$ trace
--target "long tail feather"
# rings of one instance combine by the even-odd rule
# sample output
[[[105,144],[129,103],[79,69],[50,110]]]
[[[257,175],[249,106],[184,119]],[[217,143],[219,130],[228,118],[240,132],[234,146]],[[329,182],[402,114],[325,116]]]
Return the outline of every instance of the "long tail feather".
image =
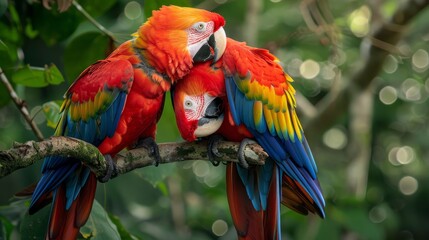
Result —
[[[320,217],[324,218],[325,216],[323,208],[320,207],[301,185],[299,182],[293,179],[287,175],[283,173],[282,180],[282,204],[295,211],[302,214],[307,215],[308,212],[317,213]],[[318,180],[316,184],[318,185]]]
[[[226,182],[227,186],[227,193],[228,201],[232,218],[238,235],[238,239],[242,240],[253,239],[264,239],[263,232],[263,212],[255,210],[251,201],[248,196],[245,188],[239,176],[237,171],[237,167],[235,163],[229,163],[227,166]]]
[[[280,218],[280,186],[278,168],[274,165],[267,201],[267,207],[264,213],[264,231],[265,239],[269,239],[274,240],[281,239]]]
[[[266,163],[267,167],[256,167],[253,169],[242,169],[234,163],[230,163],[227,167],[227,193],[230,210],[236,230],[238,235],[238,239],[245,240],[255,239],[268,240],[275,240],[280,239],[280,222],[279,218],[280,208],[280,181],[278,175],[277,169],[274,164]],[[259,203],[258,206],[263,205],[263,207],[256,210],[254,202],[249,195],[249,186],[244,186],[242,174],[243,171],[248,171],[247,178],[255,178],[249,182],[258,183],[253,190],[252,196],[259,195],[260,199],[264,199],[263,203]],[[267,184],[269,187],[262,187],[261,184]]]
[[[66,185],[61,185],[56,191],[54,195],[54,200],[51,211],[51,215],[49,223],[48,233],[46,239],[52,240],[57,239],[73,240],[76,239],[80,229],[86,222],[90,214],[95,195],[97,181],[94,174],[90,173],[88,179],[73,202],[67,210]]]

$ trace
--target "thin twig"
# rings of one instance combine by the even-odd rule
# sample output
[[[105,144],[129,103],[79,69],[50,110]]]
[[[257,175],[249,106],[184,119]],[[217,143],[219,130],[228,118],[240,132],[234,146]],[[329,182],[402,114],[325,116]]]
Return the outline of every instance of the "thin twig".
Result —
[[[42,159],[48,156],[56,156],[67,157],[82,161],[87,166],[99,177],[103,177],[106,173],[108,167],[103,156],[96,147],[81,140],[60,136],[40,141],[29,141],[25,143],[15,143],[13,147],[8,150],[0,151],[0,178],[6,176],[19,169],[29,166]],[[158,145],[161,159],[160,164],[192,160],[208,160],[207,153],[208,141],[200,141],[192,143],[163,143]],[[144,147],[118,153],[114,158],[117,169],[117,174],[124,174],[135,169],[153,165],[154,159]],[[237,156],[240,143],[222,141],[217,144],[218,151],[222,154],[221,158],[215,159],[221,161],[238,162]],[[246,161],[250,164],[263,165],[268,156],[258,144],[251,144],[246,146],[244,153]]]
[[[116,38],[114,37],[113,33],[108,30],[93,18],[77,1],[72,1],[73,4],[79,12],[83,15],[96,27],[103,33],[116,42]]]
[[[43,134],[41,132],[35,123],[30,116],[29,112],[24,101],[21,99],[19,97],[13,88],[0,66],[0,77],[2,82],[5,86],[9,93],[11,98],[25,119],[26,121],[30,126],[32,130],[36,136],[39,140],[43,140],[44,138]]]

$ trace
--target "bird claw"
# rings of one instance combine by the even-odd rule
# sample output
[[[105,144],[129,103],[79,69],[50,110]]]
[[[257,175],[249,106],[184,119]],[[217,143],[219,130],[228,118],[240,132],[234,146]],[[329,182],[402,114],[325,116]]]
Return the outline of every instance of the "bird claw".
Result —
[[[161,157],[159,152],[159,148],[155,141],[152,137],[148,137],[143,139],[138,140],[137,145],[137,147],[141,147],[145,148],[149,151],[149,155],[154,158],[153,165],[157,167],[161,161]]]
[[[249,168],[249,164],[247,162],[245,158],[245,153],[244,151],[246,146],[251,144],[255,144],[256,142],[253,140],[248,138],[244,138],[240,143],[240,145],[238,151],[238,155],[239,165],[244,168],[247,169]]]
[[[221,161],[215,160],[217,156],[218,158],[222,157],[222,154],[218,152],[217,146],[220,140],[221,141],[223,138],[219,135],[211,135],[208,139],[208,149],[207,153],[209,160],[213,165],[214,166],[219,166],[220,162]]]
[[[108,154],[104,155],[104,156],[107,166],[107,171],[105,175],[106,176],[100,177],[99,176],[98,180],[103,183],[105,183],[109,181],[109,180],[117,175],[117,168],[116,164],[113,159],[111,155],[109,154]]]

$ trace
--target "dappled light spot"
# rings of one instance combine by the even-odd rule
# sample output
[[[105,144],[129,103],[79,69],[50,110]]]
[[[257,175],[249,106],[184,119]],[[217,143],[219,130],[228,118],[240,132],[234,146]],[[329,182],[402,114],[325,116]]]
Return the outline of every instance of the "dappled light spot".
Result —
[[[328,80],[333,80],[336,74],[336,72],[337,66],[331,63],[328,63],[322,67],[321,75],[323,79]]]
[[[419,69],[424,69],[428,67],[429,65],[429,55],[427,51],[422,49],[418,49],[413,55],[412,58],[412,62],[413,66]]]
[[[398,68],[398,62],[396,58],[392,55],[388,55],[386,58],[384,65],[383,63],[383,68],[384,72],[388,73],[389,74],[395,73]]]
[[[278,3],[282,1],[283,0],[269,0],[273,3]]]
[[[403,146],[401,147],[394,147],[389,151],[388,158],[390,163],[395,166],[404,165],[411,163],[414,160],[415,156],[414,150],[412,147],[408,146]]]
[[[332,128],[330,129],[324,133],[323,137],[323,141],[325,145],[333,149],[338,150],[343,149],[347,144],[348,139],[345,133],[342,129],[338,128]]]
[[[414,159],[414,149],[409,146],[404,146],[399,148],[396,154],[397,161],[401,164],[403,164],[403,165],[411,163]]]
[[[296,77],[300,76],[300,67],[302,64],[302,60],[297,58],[293,58],[287,65],[287,73],[292,77]]]
[[[355,10],[349,15],[348,22],[350,29],[353,33],[354,35],[358,37],[362,37],[366,36],[369,32],[370,27],[369,22],[369,21],[371,17],[371,11],[368,6],[364,5],[363,6]]]
[[[369,213],[369,219],[374,223],[379,223],[383,222],[386,218],[387,217],[387,213],[385,208],[381,206],[376,206],[372,208]]]
[[[128,19],[133,20],[137,19],[138,18],[142,15],[141,4],[135,1],[130,1],[132,2],[127,3],[124,9],[124,14]]]
[[[320,70],[320,64],[315,61],[311,59],[310,59],[303,61],[299,68],[299,73],[300,71],[301,76],[307,79],[312,79],[316,77],[319,74]]]
[[[129,212],[136,218],[140,220],[145,220],[151,218],[152,214],[152,210],[148,207],[135,203],[130,203],[129,206]]]
[[[382,103],[386,105],[390,105],[396,102],[397,98],[398,98],[397,94],[397,90],[391,86],[387,86],[383,88],[382,88],[379,93],[379,98]]]
[[[210,173],[205,176],[203,181],[207,186],[212,188],[217,186],[223,178],[225,173],[222,170],[222,168],[210,168]]]
[[[406,100],[411,101],[419,101],[422,97],[421,90],[423,85],[416,80],[411,78],[407,78],[401,85],[401,90]]]
[[[219,237],[225,235],[225,234],[228,230],[228,226],[226,222],[224,220],[220,219],[219,219],[214,222],[213,221],[212,227],[212,231],[215,235]]]
[[[205,161],[195,161],[192,166],[194,174],[199,177],[204,177],[211,172],[210,171],[209,163],[208,163]]]
[[[406,176],[402,178],[401,178],[398,185],[400,192],[405,195],[411,195],[415,193],[417,191],[418,187],[418,180],[411,176]]]
[[[390,163],[394,166],[397,166],[402,165],[398,162],[397,155],[397,154],[399,147],[395,147],[391,148],[388,154],[388,159]]]

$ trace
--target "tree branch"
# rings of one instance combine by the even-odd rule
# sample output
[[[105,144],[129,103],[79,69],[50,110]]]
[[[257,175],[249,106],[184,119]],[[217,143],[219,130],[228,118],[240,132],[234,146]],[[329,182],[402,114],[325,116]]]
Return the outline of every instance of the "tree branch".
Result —
[[[0,66],[0,77],[1,81],[5,86],[8,91],[11,98],[25,119],[26,121],[30,126],[37,138],[40,140],[44,139],[43,135],[35,123],[30,116],[29,112],[24,101],[21,99],[19,97],[13,88]]]
[[[346,113],[351,101],[351,96],[355,96],[356,93],[364,91],[373,81],[380,71],[387,56],[392,48],[396,49],[396,45],[403,36],[405,28],[410,21],[429,5],[429,0],[408,0],[398,8],[389,21],[382,24],[377,28],[362,42],[363,46],[361,56],[361,66],[350,77],[349,83],[338,92],[330,93],[316,106],[319,111],[315,117],[304,123],[304,127],[310,135],[315,136],[324,131],[335,123],[342,113]],[[388,48],[380,46],[380,42],[384,42],[383,46],[389,46]]]
[[[113,33],[108,30],[102,25],[93,18],[77,1],[73,0],[72,3],[79,12],[89,21],[104,34],[108,36],[112,41],[116,42],[116,38],[114,37]]]
[[[39,142],[33,141],[29,141],[25,143],[15,143],[13,147],[8,150],[0,151],[0,178],[8,175],[21,168],[27,167],[33,164],[37,161],[45,157],[54,155],[78,159],[90,168],[99,177],[103,177],[107,171],[107,165],[103,156],[96,147],[81,140],[70,138],[59,136],[61,137],[53,137]],[[192,143],[163,143],[159,144],[161,160],[161,164],[191,160],[208,160],[207,153],[207,141],[200,141]],[[138,148],[119,153],[114,157],[117,167],[117,171],[118,175],[126,173],[135,169],[152,165],[155,159],[150,156],[145,148]],[[221,161],[238,162],[237,155],[239,147],[239,143],[222,141],[217,144],[219,153],[224,157],[216,159]],[[245,147],[245,158],[250,164],[263,165],[268,156],[258,144],[251,144]]]

